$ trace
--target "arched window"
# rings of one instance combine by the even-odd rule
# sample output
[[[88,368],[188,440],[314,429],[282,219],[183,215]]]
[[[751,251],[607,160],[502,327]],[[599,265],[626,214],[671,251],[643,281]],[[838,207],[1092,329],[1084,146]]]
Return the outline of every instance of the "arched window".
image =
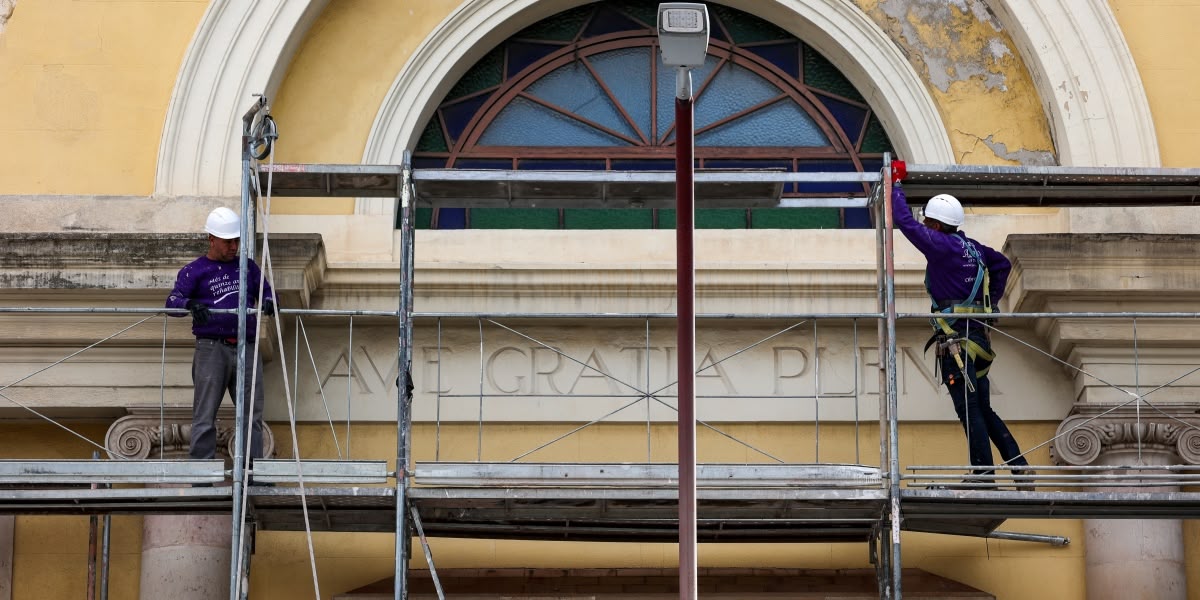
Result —
[[[600,170],[672,170],[674,166],[674,70],[663,67],[658,56],[654,4],[620,1],[590,4],[556,15],[519,32],[486,55],[453,87],[426,126],[413,156],[417,168]],[[792,35],[756,17],[716,4],[709,4],[712,34],[706,65],[693,71],[697,169],[769,169],[796,172],[879,170],[883,152],[892,150],[886,134],[864,98],[830,62]],[[674,228],[673,209],[443,209],[418,211],[419,228],[566,228],[571,229]],[[697,228],[858,228],[871,226],[866,209],[806,208],[760,208],[752,209],[698,209]],[[866,195],[865,184],[786,184],[784,197]]]

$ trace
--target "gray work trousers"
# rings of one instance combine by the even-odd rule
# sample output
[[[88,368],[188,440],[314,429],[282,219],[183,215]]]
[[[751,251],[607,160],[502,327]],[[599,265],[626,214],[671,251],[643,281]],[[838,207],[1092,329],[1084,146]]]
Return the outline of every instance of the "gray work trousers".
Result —
[[[237,377],[237,347],[215,339],[197,338],[192,368],[194,388],[193,417],[191,432],[189,458],[194,459],[212,459],[216,456],[217,433],[215,422],[217,412],[227,391],[236,405]],[[250,457],[262,458],[263,423],[262,419],[264,403],[262,359],[260,355],[257,360],[257,377],[252,394],[249,388],[253,374],[250,368],[246,369],[245,377],[246,397],[253,398]],[[253,342],[248,341],[246,348],[247,366],[252,362],[255,348]]]

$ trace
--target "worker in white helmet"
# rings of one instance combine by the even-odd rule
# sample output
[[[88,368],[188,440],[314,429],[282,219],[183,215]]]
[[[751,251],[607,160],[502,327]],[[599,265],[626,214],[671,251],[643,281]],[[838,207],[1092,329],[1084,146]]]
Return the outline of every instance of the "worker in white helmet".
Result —
[[[217,412],[227,390],[232,400],[236,400],[238,322],[236,313],[212,313],[209,309],[237,309],[239,290],[240,217],[233,211],[221,206],[210,213],[206,222],[208,252],[181,269],[166,302],[167,308],[187,308],[192,318],[192,331],[196,338],[192,369],[194,388],[193,421],[190,433],[189,457],[193,459],[210,459],[215,457],[218,437],[215,422]],[[259,354],[257,365],[258,373],[253,390],[249,389],[251,377],[248,372],[245,378],[245,398],[252,398],[250,458],[262,458],[263,404],[262,362]],[[258,291],[262,272],[251,258],[247,275],[248,307],[259,305]],[[274,295],[269,283],[264,282],[260,314],[274,315]],[[253,313],[247,316],[247,356],[252,356],[257,319]]]
[[[989,337],[990,320],[968,316],[994,312],[993,307],[1002,297],[1012,264],[1003,254],[965,235],[960,229],[964,222],[964,211],[958,200],[949,194],[937,194],[924,207],[923,222],[918,222],[909,208],[899,180],[893,188],[892,205],[895,226],[927,258],[926,287],[932,302],[931,311],[940,315],[931,320],[936,332],[929,345],[936,344],[941,378],[948,389],[956,412],[967,436],[970,462],[974,475],[995,475],[991,443],[995,444],[1017,481],[1025,484],[1032,473],[1015,439],[1002,419],[991,407],[988,372],[995,357]],[[971,482],[980,488],[992,485],[991,481],[975,479]]]

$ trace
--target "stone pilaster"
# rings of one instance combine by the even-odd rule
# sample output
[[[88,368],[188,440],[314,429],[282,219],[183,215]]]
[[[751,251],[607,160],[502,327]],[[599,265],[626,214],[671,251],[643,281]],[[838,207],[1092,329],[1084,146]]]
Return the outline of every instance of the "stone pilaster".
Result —
[[[1073,383],[1073,408],[1059,426],[1050,454],[1061,465],[1114,467],[1101,473],[1122,474],[1122,481],[1135,486],[1084,488],[1085,493],[1178,492],[1178,487],[1150,479],[1137,479],[1141,467],[1200,463],[1200,402],[1194,393],[1200,377],[1191,371],[1200,359],[1200,324],[1193,319],[1151,318],[1097,318],[1056,316],[1039,320],[1032,326],[1040,338],[1032,341],[1064,366]],[[1097,234],[1011,235],[1004,249],[1015,265],[1006,301],[1010,312],[1105,313],[1195,312],[1195,290],[1200,288],[1200,259],[1195,252],[1197,235]],[[1094,600],[1145,598],[1180,600],[1188,598],[1182,523],[1168,519],[1085,519],[1087,598]]]
[[[168,598],[175,600],[197,600],[228,597],[232,538],[231,515],[146,515],[143,520],[142,556],[139,583],[139,597],[144,600]],[[108,431],[106,443],[110,456],[131,459],[187,459],[190,440],[191,409],[174,407],[161,410],[133,409],[130,415],[117,420]],[[218,454],[229,461],[232,449],[234,417],[233,406],[225,405],[218,413]],[[272,455],[274,441],[269,428],[265,428],[263,442],[266,455]]]

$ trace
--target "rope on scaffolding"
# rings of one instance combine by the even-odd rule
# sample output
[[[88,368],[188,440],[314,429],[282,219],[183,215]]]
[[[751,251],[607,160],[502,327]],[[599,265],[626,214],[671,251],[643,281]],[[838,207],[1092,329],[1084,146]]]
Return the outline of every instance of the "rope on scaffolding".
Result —
[[[312,533],[303,473],[298,444],[295,411],[290,402],[285,401],[288,411],[293,456],[296,466],[306,540],[316,600],[320,600],[320,588],[314,550]],[[272,264],[269,251],[269,222],[272,193],[273,169],[269,171],[265,196],[261,190],[256,190],[265,201],[262,205],[263,248],[262,253],[264,271],[259,281],[258,298],[262,297],[265,281],[274,281]],[[274,322],[281,367],[285,399],[291,397],[290,384],[286,367],[286,359],[281,329],[277,317]],[[278,135],[272,119],[267,130],[260,129],[259,137],[270,137],[269,141],[261,142],[263,156],[255,156],[259,161],[266,155],[270,165],[274,166],[273,146]],[[258,375],[259,344],[255,344],[250,390],[254,389]],[[250,448],[252,436],[247,434],[246,440],[244,472],[250,472]],[[241,528],[236,564],[240,564],[245,547],[245,528]],[[248,486],[242,485],[240,498],[236,500],[241,503],[243,516],[248,502]],[[255,340],[261,332],[263,319],[259,318],[256,322]],[[257,177],[252,173],[251,180],[257,185]],[[240,576],[236,581],[235,588],[242,583]],[[238,597],[239,590],[235,589],[233,596]],[[252,401],[246,401],[247,408],[252,405]],[[248,430],[254,425],[247,421]],[[275,304],[279,311],[278,297]]]

